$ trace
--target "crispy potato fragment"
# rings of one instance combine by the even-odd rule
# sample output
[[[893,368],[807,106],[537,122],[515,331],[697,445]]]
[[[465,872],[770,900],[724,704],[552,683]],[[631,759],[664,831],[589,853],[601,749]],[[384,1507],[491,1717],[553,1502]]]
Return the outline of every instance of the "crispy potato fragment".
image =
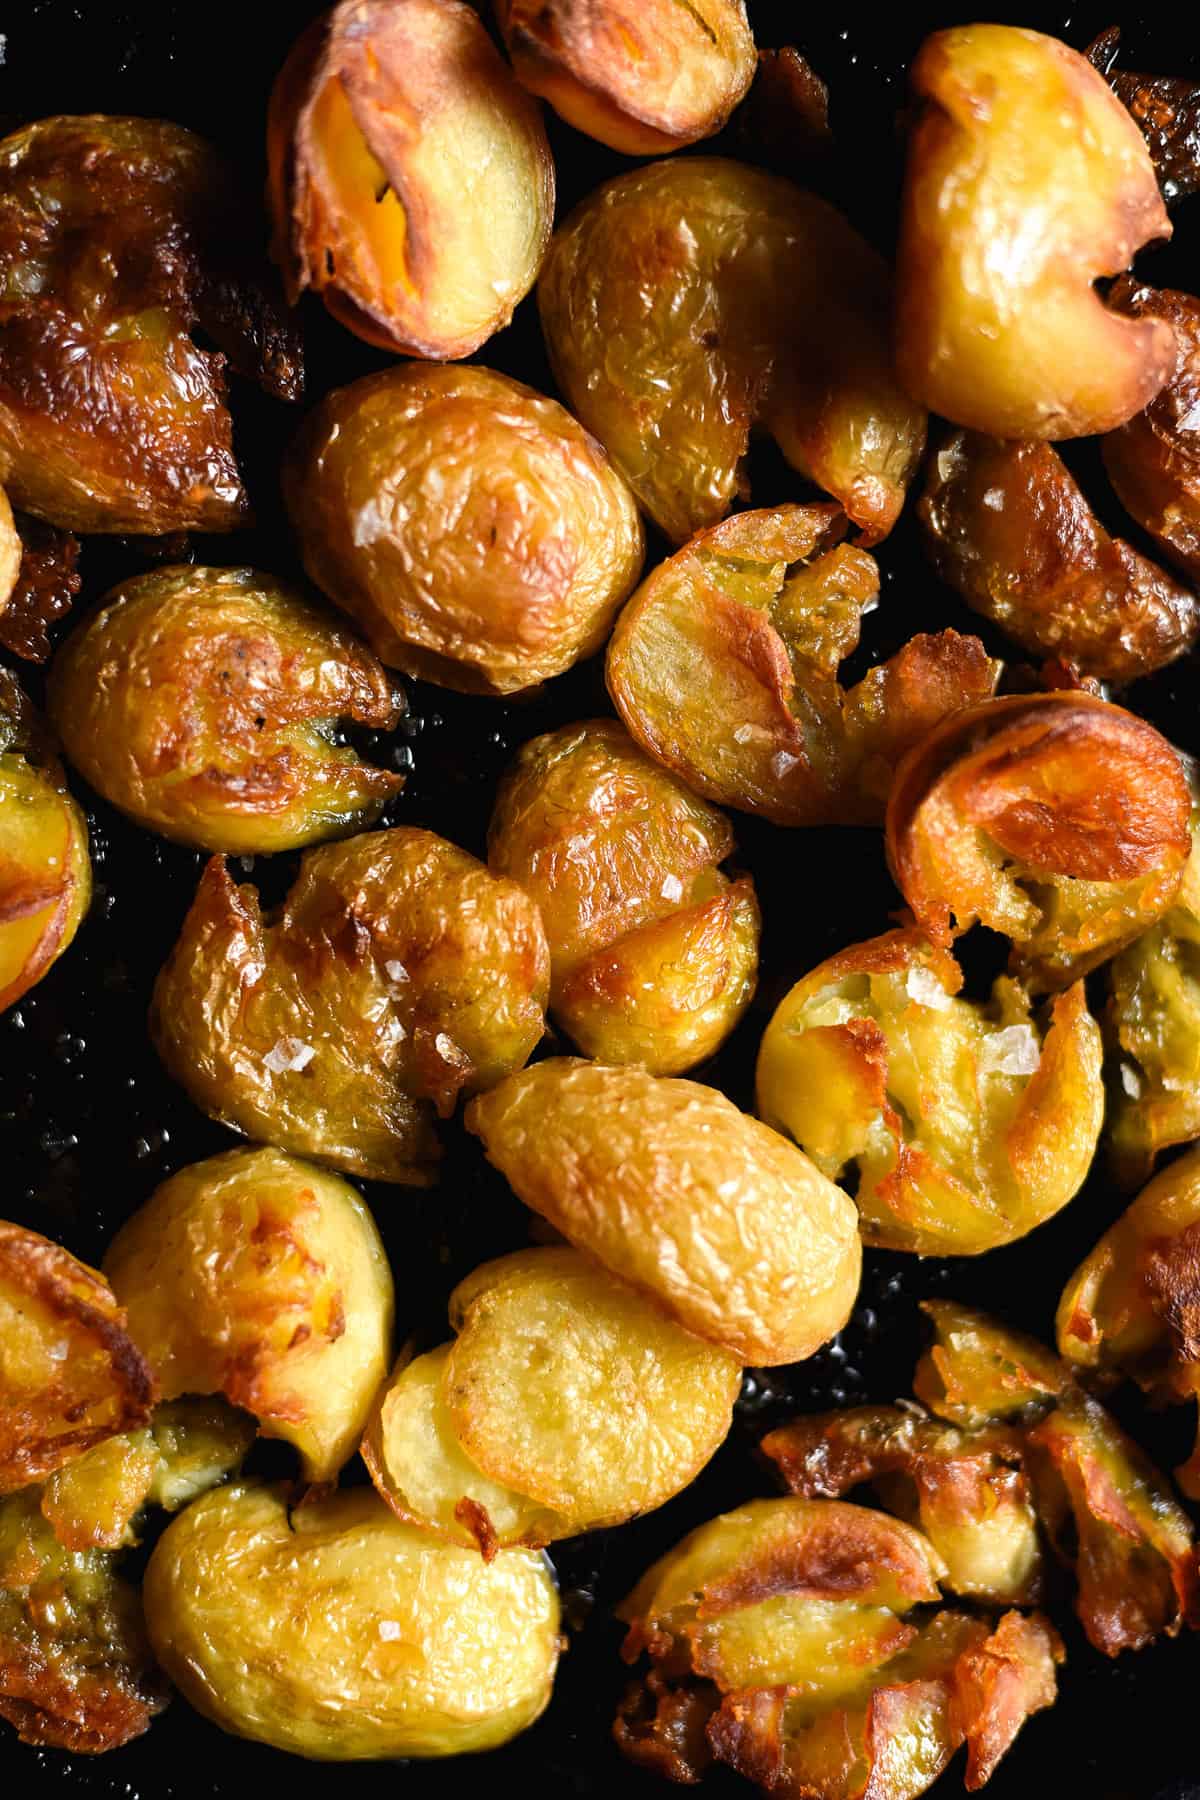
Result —
[[[852,1202],[787,1140],[745,1115],[717,1091],[696,1083],[558,1057],[510,1077],[469,1106],[465,1122],[521,1199],[581,1250],[645,1295],[685,1329],[757,1367],[803,1360],[841,1328],[850,1312],[860,1279],[861,1250]]]
[[[1164,320],[1173,330],[1176,347],[1174,366],[1164,386],[1143,411],[1105,437],[1101,445],[1105,468],[1122,504],[1192,581],[1200,581],[1200,298],[1175,290],[1158,290],[1129,281],[1117,285],[1111,300],[1115,308],[1133,318]],[[1197,130],[1200,135],[1200,109],[1198,105]]]
[[[1117,26],[1104,30],[1088,48],[1087,58],[1105,76],[1117,97],[1126,105],[1145,137],[1164,200],[1170,204],[1200,189],[1200,83],[1186,77],[1153,76],[1114,67],[1121,34]]]
[[[513,78],[475,11],[458,0],[342,0],[299,37],[274,86],[267,114],[268,190],[274,225],[273,256],[283,269],[292,301],[311,287],[341,323],[379,348],[435,359],[467,357],[508,321],[537,276],[554,220],[554,167],[538,108]]]
[[[1156,319],[1132,320],[1110,310],[1094,286],[1098,278],[1123,273],[1143,243],[1172,235],[1145,143],[1129,114],[1087,60],[1056,38],[1011,26],[970,23],[927,37],[911,69],[912,86],[920,106],[908,148],[897,270],[897,368],[906,390],[949,420],[999,438],[1057,440],[1111,430],[1144,408],[1167,379],[1175,357],[1171,329]]]
[[[203,1110],[248,1135],[368,1178],[419,1186],[433,1183],[441,1153],[433,1120],[453,1111],[458,1094],[487,1087],[524,1063],[543,1033],[550,961],[537,909],[525,893],[437,835],[413,828],[395,828],[308,851],[283,907],[264,917],[254,888],[235,886],[221,857],[209,862],[175,948],[158,977],[151,1009],[151,1035],[169,1070]]]
[[[737,497],[748,498],[744,464],[753,428],[766,430],[790,464],[836,498],[869,545],[888,535],[924,447],[925,415],[898,387],[889,348],[891,284],[887,265],[836,210],[784,179],[722,157],[668,159],[616,177],[587,198],[557,231],[538,287],[539,306],[552,368],[570,407],[604,445],[650,518],[676,546],[725,517]]]
[[[77,537],[23,512],[16,523],[20,550],[20,560],[15,582],[0,609],[0,645],[20,657],[38,664],[45,663],[51,654],[50,628],[71,609],[83,583],[77,568],[81,546]]]
[[[976,1430],[996,1422],[1042,1415],[1070,1384],[1070,1373],[1063,1363],[1034,1338],[999,1324],[984,1314],[950,1301],[926,1300],[920,1305],[935,1327],[935,1340],[918,1362],[913,1385],[919,1400],[936,1415],[965,1429]]]

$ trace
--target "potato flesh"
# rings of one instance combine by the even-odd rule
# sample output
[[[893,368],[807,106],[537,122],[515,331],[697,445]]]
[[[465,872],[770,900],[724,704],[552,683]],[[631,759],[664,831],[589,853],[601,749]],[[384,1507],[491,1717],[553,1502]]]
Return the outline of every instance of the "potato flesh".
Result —
[[[8,606],[19,575],[23,552],[21,539],[13,519],[11,506],[5,493],[0,488],[0,614]]]
[[[914,1378],[914,1390],[920,1400],[939,1416],[968,1430],[1046,1409],[1069,1385],[1069,1372],[1063,1363],[1035,1339],[1000,1325],[986,1315],[952,1302],[932,1300],[923,1302],[922,1309],[933,1321],[937,1340],[920,1358]]]

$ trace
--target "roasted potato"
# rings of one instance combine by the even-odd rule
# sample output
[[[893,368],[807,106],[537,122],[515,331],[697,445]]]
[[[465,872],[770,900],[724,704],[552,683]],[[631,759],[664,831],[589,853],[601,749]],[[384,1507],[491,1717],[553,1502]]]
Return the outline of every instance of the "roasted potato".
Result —
[[[537,276],[554,220],[554,168],[538,107],[513,79],[474,9],[458,0],[342,0],[299,37],[275,85],[268,109],[267,143],[274,254],[294,301],[310,286],[342,324],[380,348],[436,359],[467,357],[507,322]]]
[[[926,1255],[978,1254],[1021,1237],[1066,1206],[1088,1175],[1104,1112],[1100,1030],[1088,1011],[1082,982],[1055,999],[1047,1020],[1033,1020],[1028,993],[1008,978],[999,979],[987,1006],[958,997],[961,974],[953,960],[914,931],[898,930],[840,952],[799,981],[778,1006],[764,1034],[757,1066],[758,1111],[768,1123],[789,1134],[830,1179],[857,1177],[855,1196],[863,1236],[869,1244]]]
[[[1085,674],[1121,684],[1155,671],[1190,649],[1200,634],[1200,602],[1190,590],[1125,542],[1108,535],[1057,452],[1047,443],[1008,443],[962,431],[951,434],[932,458],[919,511],[929,549],[939,574],[978,612],[993,621],[1028,652],[1069,662]],[[1163,406],[1163,397],[1106,442],[1115,444]]]
[[[857,647],[861,617],[876,604],[880,580],[873,557],[839,541],[845,524],[836,507],[818,505],[741,513],[706,531],[651,573],[622,612],[608,649],[608,690],[630,733],[645,751],[707,798],[789,825],[881,823],[897,758],[950,712],[992,694],[1000,671],[977,639],[952,632],[918,636],[848,690],[838,682],[838,665]]]
[[[1200,189],[1200,83],[1186,77],[1154,76],[1114,67],[1121,33],[1118,27],[1110,27],[1088,47],[1087,57],[1103,74],[1120,100],[1126,105],[1145,137],[1164,199],[1170,204]]]
[[[7,609],[19,575],[23,552],[22,542],[13,515],[11,506],[5,493],[0,488],[0,613]]]
[[[518,78],[527,89],[546,100],[569,124],[614,149],[633,156],[660,155],[717,133],[748,90],[756,69],[756,51],[743,0],[691,0],[683,7],[669,0],[537,0],[496,0],[495,15]]]
[[[1112,304],[1132,318],[1164,320],[1175,333],[1176,359],[1165,385],[1142,411],[1103,439],[1104,466],[1123,505],[1192,581],[1200,583],[1200,297],[1173,290],[1157,290],[1130,282],[1119,285]],[[1200,108],[1196,127],[1200,134]]]
[[[612,1068],[563,1057],[540,1062],[471,1102],[465,1122],[521,1199],[576,1246],[648,1297],[683,1327],[753,1366],[795,1362],[811,1354],[846,1322],[859,1284],[861,1257],[853,1205],[803,1154],[715,1091],[697,1083],[659,1078],[637,1068]]]
[[[936,1338],[918,1362],[913,1385],[918,1398],[936,1415],[967,1430],[977,1430],[1001,1421],[1039,1419],[1070,1385],[1070,1372],[1062,1362],[1034,1338],[1000,1324],[984,1314],[950,1301],[926,1300],[920,1306],[933,1323]]]
[[[1142,244],[1172,235],[1146,145],[1128,113],[1087,59],[1053,37],[1007,25],[967,24],[930,35],[913,62],[911,82],[919,107],[908,146],[898,254],[896,346],[899,377],[914,398],[956,423],[999,438],[1057,440],[1112,430],[1146,406],[1170,375],[1175,349],[1169,326],[1157,319],[1134,320],[1109,310],[1094,283],[1125,271]]]
[[[925,414],[896,385],[890,351],[891,286],[887,265],[836,210],[786,180],[731,160],[710,157],[667,160],[620,175],[587,198],[557,231],[539,285],[539,305],[552,368],[571,408],[604,445],[650,518],[677,545],[726,516],[736,497],[748,497],[744,464],[753,427],[768,432],[788,462],[838,501],[869,545],[888,535],[924,446]]]
[[[643,567],[644,539],[633,498],[597,443],[556,402],[501,374],[477,367],[435,369],[412,364],[374,374],[328,395],[305,424],[284,465],[284,491],[309,575],[358,624],[384,663],[464,692],[505,694],[538,685],[599,648]]]
[[[50,628],[72,608],[83,582],[78,569],[81,547],[78,537],[23,512],[15,522],[18,536],[19,562],[16,579],[0,609],[0,646],[21,658],[41,665],[48,661],[51,653]]]
[[[551,1006],[558,1021],[587,1055],[612,1064],[638,1062],[657,1074],[678,1074],[709,1057],[735,1026],[753,997],[761,920],[751,879],[730,880],[718,866],[735,848],[727,820],[638,750],[618,723],[597,720],[546,734],[526,744],[500,787],[489,830],[489,868],[518,882],[538,904],[551,951]]]
[[[307,852],[284,905],[264,917],[254,888],[235,886],[221,857],[208,864],[174,950],[158,976],[151,1009],[151,1035],[168,1069],[203,1110],[248,1135],[367,1178],[413,1185],[432,1184],[441,1152],[433,1119],[451,1113],[459,1093],[487,1087],[523,1064],[543,1034],[550,958],[536,906],[515,883],[499,879],[468,854],[426,830],[395,828]]]
[[[330,1481],[357,1447],[370,1405],[389,1365],[393,1316],[392,1276],[374,1221],[355,1189],[336,1176],[274,1149],[241,1149],[194,1164],[165,1181],[119,1232],[105,1256],[105,1271],[168,1401],[185,1394],[219,1394],[257,1418],[261,1432],[295,1445],[309,1481]]]
[[[312,1759],[345,1760],[438,1756],[487,1749],[508,1741],[537,1718],[549,1699],[559,1647],[559,1608],[550,1570],[537,1552],[511,1549],[486,1562],[472,1551],[440,1543],[396,1519],[370,1489],[343,1490],[289,1512],[284,1491],[240,1484],[218,1490],[193,1504],[168,1527],[151,1557],[143,1587],[147,1625],[159,1659],[188,1701],[224,1729]]]
[[[907,754],[896,773],[887,811],[887,854],[892,873],[919,926],[939,948],[978,921],[1013,940],[1012,968],[1040,989],[1064,987],[1149,929],[1175,901],[1190,850],[1190,793],[1181,758],[1151,725],[1094,695],[1076,692],[997,698],[948,718]]]
[[[188,530],[226,532],[248,523],[249,503],[233,450],[223,371],[226,362],[280,398],[297,399],[304,381],[298,336],[259,259],[257,214],[239,200],[237,180],[209,144],[178,125],[152,119],[88,116],[50,118],[24,127],[0,142],[0,259],[6,271],[5,312],[0,332],[0,476],[14,505],[69,530],[156,535]],[[203,348],[196,329],[217,349]]]

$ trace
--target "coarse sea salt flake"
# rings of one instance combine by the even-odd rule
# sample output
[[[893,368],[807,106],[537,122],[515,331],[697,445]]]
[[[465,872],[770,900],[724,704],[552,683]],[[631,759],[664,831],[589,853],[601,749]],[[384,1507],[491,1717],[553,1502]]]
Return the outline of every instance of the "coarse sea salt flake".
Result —
[[[1142,1095],[1143,1085],[1140,1074],[1132,1064],[1123,1061],[1120,1065],[1119,1073],[1122,1087],[1126,1095],[1133,1099],[1137,1099]]]
[[[407,969],[401,961],[395,960],[389,960],[384,963],[384,969],[390,981],[394,983],[405,983],[410,979]]]
[[[301,1071],[314,1059],[315,1051],[311,1045],[293,1037],[283,1037],[278,1040],[264,1058],[264,1064],[272,1073],[295,1072]]]
[[[908,970],[906,978],[906,993],[916,1002],[933,1010],[949,1010],[953,1003],[953,996],[947,993],[942,984],[933,971],[923,965],[915,965]]]
[[[1041,1048],[1034,1028],[1026,1023],[1005,1027],[985,1040],[980,1053],[979,1068],[982,1075],[998,1074],[1012,1076],[1031,1076],[1038,1068],[1041,1056]]]
[[[385,1641],[398,1641],[402,1635],[402,1628],[399,1622],[386,1619],[379,1620],[378,1631],[379,1637]]]
[[[661,891],[661,897],[668,902],[674,902],[680,900],[683,894],[683,883],[676,875],[667,875],[662,884]]]

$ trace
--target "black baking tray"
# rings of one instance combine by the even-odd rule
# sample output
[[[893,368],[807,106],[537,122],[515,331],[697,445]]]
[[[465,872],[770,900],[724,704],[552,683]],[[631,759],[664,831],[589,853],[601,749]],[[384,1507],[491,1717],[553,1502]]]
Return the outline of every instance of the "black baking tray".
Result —
[[[667,1508],[626,1528],[554,1549],[571,1639],[548,1714],[506,1750],[445,1763],[362,1765],[334,1771],[224,1736],[179,1701],[136,1744],[97,1760],[26,1749],[0,1726],[0,1798],[63,1792],[112,1800],[238,1795],[275,1784],[289,1793],[316,1792],[332,1779],[355,1800],[488,1793],[667,1800],[670,1787],[623,1764],[609,1740],[610,1719],[624,1678],[611,1609],[651,1560],[712,1513],[773,1489],[753,1450],[761,1431],[792,1412],[905,1394],[921,1338],[917,1301],[930,1294],[960,1297],[1048,1338],[1062,1281],[1124,1204],[1099,1169],[1064,1214],[1015,1247],[959,1263],[868,1252],[860,1302],[846,1331],[807,1365],[748,1377],[731,1438],[701,1479]],[[149,989],[189,903],[202,858],[132,827],[75,782],[89,812],[97,898],[75,944],[47,978],[0,1021],[0,1210],[97,1261],[117,1226],[177,1167],[229,1145],[231,1135],[202,1117],[161,1071],[144,1029]],[[146,0],[140,7],[103,0],[11,0],[1,12],[0,124],[5,129],[49,113],[102,111],[167,116],[211,136],[261,186],[266,94],[289,43],[319,7],[302,0]],[[1196,1695],[1200,1639],[1187,1637],[1111,1663],[1088,1648],[1069,1611],[1057,1608],[1069,1651],[1058,1705],[1029,1724],[987,1791],[995,1799],[1200,1800]],[[836,156],[812,178],[886,252],[894,235],[907,66],[926,31],[973,16],[961,10],[809,8],[798,0],[750,0],[760,44],[797,43],[831,87]],[[772,1008],[791,981],[834,950],[883,930],[899,900],[886,872],[878,832],[782,831],[739,817],[740,862],[754,872],[765,911],[764,980],[751,1013],[706,1077],[748,1106],[756,1045]],[[529,704],[470,699],[413,683],[404,725],[367,748],[409,776],[387,819],[431,827],[480,854],[497,777],[520,742],[557,724],[609,711],[599,659],[560,679]],[[432,1195],[376,1186],[367,1191],[395,1263],[400,1326],[430,1346],[446,1337],[445,1299],[454,1281],[483,1259],[528,1243],[528,1218],[469,1141],[452,1129],[444,1182]],[[300,576],[276,493],[279,454],[298,416],[240,386],[234,396],[237,444],[256,508],[256,528],[233,537],[192,540],[197,559]],[[855,667],[883,658],[914,631],[953,625],[1005,647],[930,574],[909,513],[878,553],[885,585]],[[1120,23],[1127,66],[1200,75],[1200,19],[1193,6],[1124,14],[1112,7],[989,9],[991,17],[1057,32],[1082,49],[1101,28]],[[310,403],[328,390],[389,360],[342,331],[314,304],[305,306]],[[1130,702],[1192,754],[1200,754],[1197,666],[1190,660],[1131,691]],[[551,121],[562,208],[629,163]],[[1177,209],[1175,244],[1139,264],[1151,281],[1200,290],[1200,196]],[[479,359],[552,392],[531,302]],[[145,545],[92,538],[84,547],[79,617],[110,585],[148,565]],[[1137,1399],[1116,1406],[1125,1425],[1169,1468],[1190,1447],[1191,1408],[1152,1416]],[[802,485],[767,453],[754,467],[756,502],[802,497]],[[1068,450],[1101,514],[1118,515],[1087,445]],[[270,899],[284,892],[296,860],[283,856],[247,868]],[[753,1790],[721,1770],[705,1783],[712,1800]],[[992,953],[985,941],[972,947],[970,974],[981,981]],[[961,1760],[935,1792],[961,1793]]]

